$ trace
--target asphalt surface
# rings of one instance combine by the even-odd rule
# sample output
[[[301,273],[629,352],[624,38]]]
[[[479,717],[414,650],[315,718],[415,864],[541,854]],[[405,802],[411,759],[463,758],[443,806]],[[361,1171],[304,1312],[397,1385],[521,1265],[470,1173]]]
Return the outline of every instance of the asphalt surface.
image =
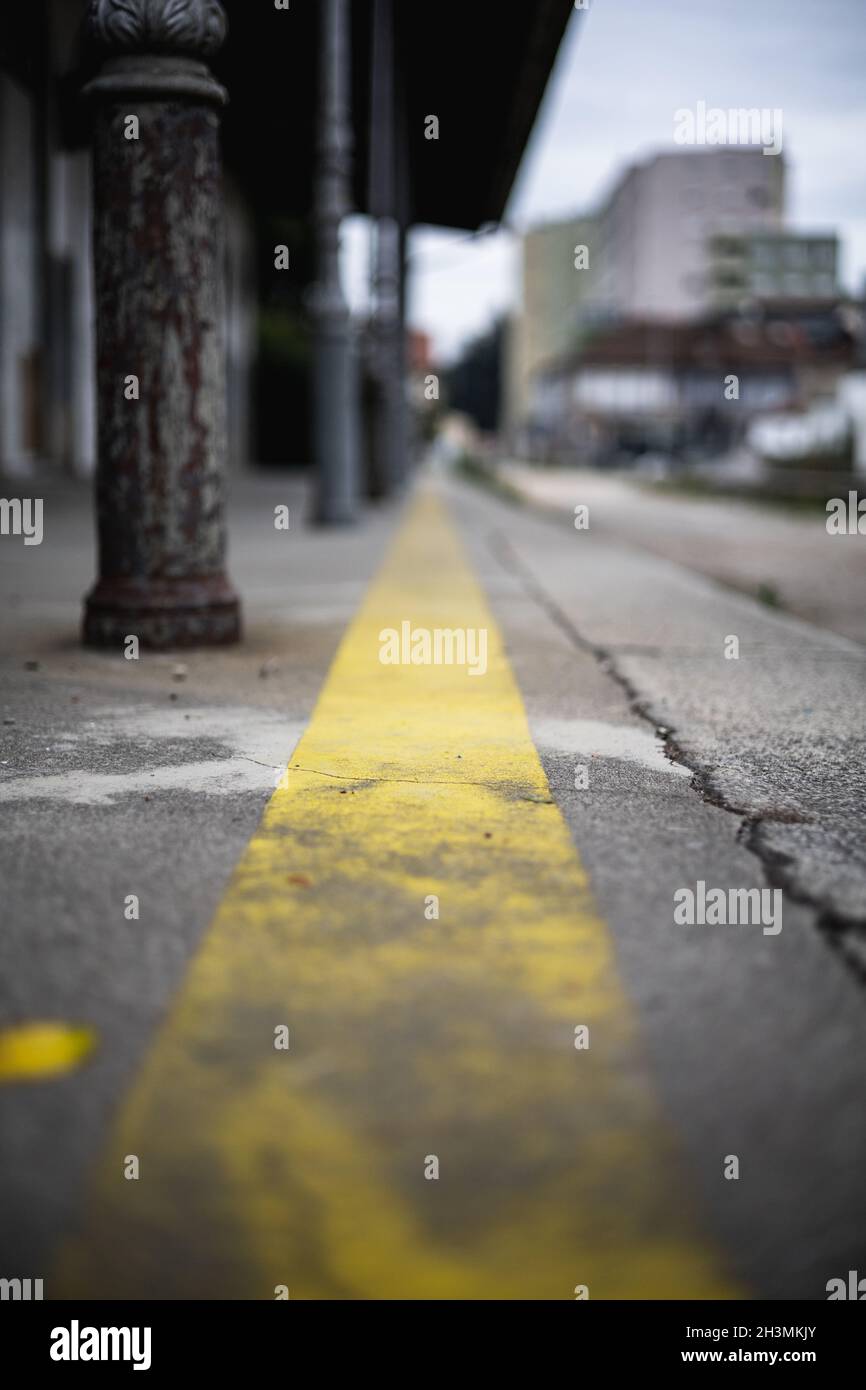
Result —
[[[824,804],[841,814],[831,792],[838,756],[825,762],[825,743],[858,751],[862,741],[864,653],[652,556],[536,517],[495,499],[464,496],[460,504],[463,532],[503,630],[551,788],[574,834],[602,913],[613,930],[626,987],[636,1001],[656,1080],[701,1189],[705,1212],[744,1282],[766,1297],[821,1298],[830,1266],[861,1267],[866,1249],[866,1206],[857,1176],[866,1144],[864,997],[857,930],[832,934],[821,923],[837,883],[819,845],[832,843],[834,860],[851,867],[830,825],[818,823],[806,856],[783,866],[817,896],[812,908],[783,891],[784,926],[777,937],[746,925],[674,928],[670,909],[676,889],[703,879],[709,886],[763,887],[777,881],[778,865],[766,855],[764,833],[796,855],[787,822],[754,820],[766,804],[787,804],[792,752],[811,736],[815,764],[826,769],[825,801],[811,803],[816,822]],[[857,751],[861,792],[846,801],[845,833],[863,845],[862,755]],[[847,902],[862,920],[866,896],[857,870],[845,882]],[[737,791],[737,810],[731,810],[708,786],[726,774]],[[721,1154],[739,1154],[742,1176],[736,1184],[722,1179]],[[725,661],[722,638],[740,635],[740,661]],[[575,790],[575,764],[589,765],[589,790]],[[795,720],[799,700],[813,707],[820,718]],[[812,868],[828,886],[828,898],[819,898]],[[804,649],[822,653],[813,662],[803,661]]]
[[[825,1281],[865,1262],[866,1032],[862,970],[866,888],[863,831],[864,650],[859,644],[779,613],[664,560],[594,531],[580,532],[455,484],[447,497],[502,631],[553,793],[574,834],[638,1015],[652,1073],[709,1224],[739,1278],[759,1297],[824,1298]],[[371,512],[357,532],[318,532],[294,523],[303,496],[275,479],[240,486],[232,507],[230,570],[246,601],[247,641],[233,651],[124,659],[80,650],[76,640],[80,598],[93,574],[88,497],[73,490],[48,499],[42,547],[4,537],[0,552],[4,601],[0,666],[0,757],[3,1019],[55,1018],[91,1024],[100,1041],[92,1063],[60,1081],[0,1088],[2,1238],[5,1272],[41,1277],[80,1213],[82,1192],[118,1100],[128,1086],[310,713],[334,652],[398,521],[400,508]],[[784,930],[768,937],[756,926],[675,927],[672,894],[700,879],[723,887],[782,887]],[[293,530],[273,531],[273,506],[292,505]],[[723,1179],[725,1155],[740,1156],[740,1181]],[[140,921],[124,920],[124,897],[140,896]],[[739,660],[724,659],[725,637],[739,636]],[[588,788],[575,788],[575,765],[588,768]]]
[[[743,817],[745,836],[776,884],[819,911],[823,928],[863,968],[866,901],[864,644],[839,635],[854,630],[865,641],[866,551],[858,536],[829,536],[821,513],[795,519],[776,509],[735,502],[653,497],[621,480],[508,468],[506,476],[571,520],[573,496],[591,497],[591,530],[572,533],[578,544],[557,568],[553,561],[536,581],[535,597],[553,610],[576,638],[604,658],[651,721],[667,730],[670,751],[692,769],[703,794]],[[785,591],[800,610],[816,614],[818,623],[797,622],[793,615],[737,598],[737,590],[759,573],[774,575],[774,592]],[[723,584],[707,584],[678,565],[657,563],[646,549],[724,578]],[[725,659],[726,638],[738,637],[739,658]],[[580,590],[592,582],[592,606],[578,607]],[[645,583],[636,582],[632,562],[639,558]]]
[[[46,503],[46,537],[41,547],[1,546],[3,606],[0,780],[3,931],[0,940],[3,1019],[14,1022],[35,1018],[85,1022],[96,1030],[100,1045],[87,1069],[56,1083],[0,1087],[0,1181],[4,1262],[12,1269],[46,1269],[61,1240],[71,1229],[114,1110],[154,1033],[308,718],[334,652],[376,566],[396,518],[387,512],[371,513],[358,532],[303,529],[304,494],[295,486],[266,481],[248,484],[232,506],[230,572],[247,599],[243,646],[171,656],[142,653],[140,661],[81,649],[77,641],[81,597],[92,583],[93,548],[89,493],[85,488],[59,491]],[[295,530],[275,531],[273,508],[289,503]],[[132,892],[141,900],[139,921],[126,921],[123,901]]]
[[[830,535],[826,528],[827,514],[820,500],[808,505],[773,504],[720,495],[698,496],[657,486],[625,474],[573,469],[552,469],[507,462],[501,469],[502,478],[538,507],[557,513],[571,525],[576,504],[589,507],[592,531],[667,558],[828,631],[866,643],[866,550],[857,534]]]

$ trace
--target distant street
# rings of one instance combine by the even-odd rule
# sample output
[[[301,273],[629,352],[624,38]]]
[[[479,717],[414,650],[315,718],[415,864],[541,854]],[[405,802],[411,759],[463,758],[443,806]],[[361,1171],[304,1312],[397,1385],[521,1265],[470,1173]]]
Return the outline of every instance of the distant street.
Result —
[[[836,633],[866,644],[866,549],[855,536],[828,536],[821,502],[808,511],[718,495],[700,497],[656,488],[626,475],[587,470],[534,468],[523,464],[508,464],[502,468],[502,477],[534,503],[571,517],[576,504],[589,504],[593,531],[625,541],[677,562]]]

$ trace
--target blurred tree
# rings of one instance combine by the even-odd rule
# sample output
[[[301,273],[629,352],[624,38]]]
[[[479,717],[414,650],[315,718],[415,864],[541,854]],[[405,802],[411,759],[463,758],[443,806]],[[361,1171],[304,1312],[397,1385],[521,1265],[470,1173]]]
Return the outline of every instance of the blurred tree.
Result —
[[[490,329],[470,342],[459,359],[446,373],[446,388],[447,402],[450,409],[466,413],[483,431],[494,431],[498,426],[502,386],[502,359],[504,339],[504,320],[500,319],[493,324]]]

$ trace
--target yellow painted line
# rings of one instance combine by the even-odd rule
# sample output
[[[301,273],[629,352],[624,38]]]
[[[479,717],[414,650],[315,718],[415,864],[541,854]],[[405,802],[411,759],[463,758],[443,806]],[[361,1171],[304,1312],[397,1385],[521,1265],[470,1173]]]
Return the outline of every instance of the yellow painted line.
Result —
[[[55,1022],[33,1021],[0,1030],[0,1083],[49,1079],[75,1069],[89,1056],[95,1045],[95,1034],[90,1028]]]
[[[283,786],[272,797],[163,1030],[123,1109],[82,1235],[63,1257],[60,1292],[69,1296],[271,1298],[280,1284],[295,1298],[573,1298],[576,1285],[588,1285],[591,1298],[698,1298],[736,1296],[691,1214],[675,1155],[656,1108],[634,1019],[616,972],[611,939],[596,911],[569,832],[551,796],[497,628],[440,501],[426,493],[416,502],[340,648]],[[379,634],[408,620],[414,628],[487,629],[488,671],[479,677],[456,665],[382,665]],[[124,1157],[139,1157],[140,1180],[123,1180]],[[575,1050],[575,1027],[589,1026],[589,1050]],[[275,1028],[289,1027],[289,1050],[274,1049]],[[439,920],[425,917],[425,899],[439,895]],[[438,1158],[438,1181],[424,1175]]]

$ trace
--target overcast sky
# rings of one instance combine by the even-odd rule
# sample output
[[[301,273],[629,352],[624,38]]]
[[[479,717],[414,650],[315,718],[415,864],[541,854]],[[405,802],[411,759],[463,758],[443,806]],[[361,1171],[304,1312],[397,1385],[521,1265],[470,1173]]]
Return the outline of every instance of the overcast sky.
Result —
[[[589,11],[574,12],[505,216],[518,229],[594,207],[626,164],[673,145],[674,111],[706,102],[707,106],[782,108],[789,223],[803,229],[838,230],[842,245],[841,275],[847,288],[860,288],[866,275],[866,0],[590,0]],[[411,241],[410,323],[431,333],[438,353],[446,359],[516,300],[519,281],[515,239],[503,230],[476,243],[433,229],[418,229]],[[356,299],[364,271],[361,236],[350,236],[350,278]],[[479,75],[479,100],[483,100],[483,74]]]

